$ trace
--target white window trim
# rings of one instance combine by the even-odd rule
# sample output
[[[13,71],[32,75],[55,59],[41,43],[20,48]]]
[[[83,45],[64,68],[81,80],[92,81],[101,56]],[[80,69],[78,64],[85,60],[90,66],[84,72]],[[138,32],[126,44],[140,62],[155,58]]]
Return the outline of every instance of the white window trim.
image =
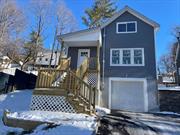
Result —
[[[79,59],[81,52],[85,52],[83,51],[88,52],[88,57],[90,57],[90,49],[78,49],[78,53],[77,64],[77,69],[79,67],[78,63],[79,65]]]
[[[144,50],[144,48],[111,48],[110,51],[110,66],[145,66]],[[138,49],[136,50],[142,50],[142,64],[134,64],[134,50]],[[123,62],[123,50],[130,50],[131,52],[131,64],[125,64],[121,63]],[[115,50],[119,50],[120,52],[120,64],[113,64],[112,61],[112,51]]]
[[[126,33],[137,33],[137,21],[129,21],[127,22],[117,22],[116,25],[116,33],[118,34],[120,34],[123,33],[121,34]],[[119,32],[118,29],[118,25],[121,24],[126,24],[126,31],[127,29],[127,23],[135,23],[135,31],[129,32],[128,31],[124,32]]]

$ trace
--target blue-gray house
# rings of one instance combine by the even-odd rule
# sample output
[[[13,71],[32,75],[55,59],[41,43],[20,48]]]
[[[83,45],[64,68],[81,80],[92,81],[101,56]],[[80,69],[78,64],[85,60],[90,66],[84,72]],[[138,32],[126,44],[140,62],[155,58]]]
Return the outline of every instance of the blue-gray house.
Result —
[[[98,99],[97,103],[101,106],[107,107],[113,110],[125,110],[141,112],[145,112],[154,110],[158,108],[157,89],[156,71],[155,48],[155,36],[156,32],[159,27],[157,23],[138,12],[127,6],[126,6],[117,13],[99,28],[89,29],[83,30],[62,35],[57,38],[63,42],[66,49],[67,57],[71,58],[70,69],[75,70],[81,66],[88,57],[89,61],[89,71],[87,75],[83,78],[84,80],[98,88]],[[96,70],[93,69],[97,66]]]

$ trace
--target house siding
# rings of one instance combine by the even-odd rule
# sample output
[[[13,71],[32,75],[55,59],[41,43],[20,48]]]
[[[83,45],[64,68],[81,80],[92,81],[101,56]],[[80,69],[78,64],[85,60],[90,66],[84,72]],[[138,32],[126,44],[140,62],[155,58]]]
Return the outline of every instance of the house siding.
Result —
[[[155,79],[156,77],[156,72],[155,53],[154,32],[154,28],[131,14],[127,12],[123,14],[110,24],[107,26],[105,28],[105,77],[136,77],[141,78],[145,77],[149,79]],[[110,66],[110,49],[113,48],[144,48],[145,66]],[[116,23],[119,22],[124,22],[127,21],[137,21],[137,33],[116,34]],[[104,37],[103,39],[103,46],[104,44]],[[103,28],[102,33],[104,32]],[[102,56],[102,52],[101,50],[101,54]]]
[[[158,107],[157,89],[156,78],[156,71],[155,50],[154,28],[148,24],[133,15],[128,12],[125,12],[125,13],[118,17],[118,18],[108,25],[103,29],[102,30],[102,35],[105,33],[105,40],[103,36],[101,41],[103,42],[105,58],[104,69],[104,76],[105,84],[104,89],[102,92],[102,98],[101,104],[106,107],[108,107],[108,103],[109,97],[108,99],[109,79],[110,77],[135,78],[145,78],[147,81],[148,106],[148,111],[159,108]],[[110,66],[110,49],[113,48],[144,48],[144,61],[145,65],[143,66]],[[116,31],[116,23],[119,22],[126,22],[129,21],[137,21],[137,33],[133,33],[117,34]],[[100,53],[100,59],[101,65],[103,64],[103,48],[102,46]],[[103,66],[101,67],[101,78],[102,76]],[[128,98],[128,94],[127,92],[127,96]]]
[[[147,80],[147,87],[148,103],[148,111],[151,111],[158,110],[158,103],[159,105],[157,98],[158,100],[158,93],[156,85],[156,81],[154,80]],[[105,86],[104,86],[105,88],[102,92],[101,90],[101,94],[100,98],[101,96],[100,100],[101,98],[100,102],[101,106],[106,107],[108,108],[109,106],[109,88],[108,90],[109,86],[109,79],[107,76],[105,79]],[[129,93],[128,92],[126,96],[127,98],[129,97]],[[118,97],[121,98],[121,95]]]
[[[71,65],[70,66],[72,70],[77,69],[78,54],[78,50],[81,49],[90,49],[90,57],[96,57],[97,55],[97,48],[95,47],[69,47],[68,52],[68,57],[71,57]]]

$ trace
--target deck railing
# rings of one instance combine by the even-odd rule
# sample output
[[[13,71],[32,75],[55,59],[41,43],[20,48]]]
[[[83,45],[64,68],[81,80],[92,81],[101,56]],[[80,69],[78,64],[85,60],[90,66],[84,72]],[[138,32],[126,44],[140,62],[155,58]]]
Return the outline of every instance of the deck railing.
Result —
[[[68,91],[66,92],[73,94],[74,96],[74,98],[76,98],[85,104],[89,110],[94,111],[95,107],[96,95],[96,88],[94,88],[90,85],[85,82],[73,72],[71,70],[67,69],[68,70],[49,69],[41,69],[40,71],[39,69],[38,78],[39,78],[36,83],[36,88],[49,88],[60,89],[64,89]]]
[[[76,74],[78,77],[83,79],[83,78],[87,71],[99,71],[99,61],[97,57],[89,57],[91,58],[86,58],[82,63],[78,69],[77,67]]]
[[[89,61],[87,57],[82,63],[79,68],[77,68],[76,72],[76,76],[77,76],[82,79],[83,78],[85,73],[86,73],[87,70],[89,65]]]
[[[74,80],[74,85],[72,90],[70,87],[70,93],[73,93],[75,96],[76,97],[82,102],[87,105],[89,110],[94,110],[95,108],[96,95],[97,89],[88,84],[80,78],[78,76],[77,77],[75,73],[69,70],[69,78],[70,80]]]
[[[60,88],[65,89],[64,83],[65,79],[67,73],[63,70],[55,69],[40,69],[38,73],[38,77],[36,83],[36,88]]]
[[[56,87],[60,85],[61,86],[63,86],[59,84],[63,83],[65,77],[65,73],[64,70],[67,70],[69,68],[71,59],[70,58],[66,59],[68,58],[62,58],[60,61],[60,62],[59,66],[55,69],[51,68],[45,68],[38,70],[38,75],[36,83],[36,88],[51,88]]]
[[[61,58],[59,64],[59,66],[55,69],[67,70],[65,69],[69,68],[71,60],[71,58]]]

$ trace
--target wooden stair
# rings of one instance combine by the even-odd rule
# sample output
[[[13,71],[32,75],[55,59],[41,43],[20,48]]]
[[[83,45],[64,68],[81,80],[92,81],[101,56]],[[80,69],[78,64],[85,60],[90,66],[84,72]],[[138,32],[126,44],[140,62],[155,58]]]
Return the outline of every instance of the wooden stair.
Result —
[[[38,76],[36,84],[36,88],[33,93],[33,95],[62,96],[66,97],[66,99],[76,111],[76,112],[90,114],[95,113],[95,106],[96,88],[91,87],[90,85],[83,81],[83,78],[87,71],[88,60],[87,60],[83,62],[82,66],[75,72],[72,71],[68,68],[64,68],[63,66],[63,71],[59,66],[58,69],[40,69],[38,73]]]
[[[48,88],[39,88],[37,89],[36,89],[33,91],[33,95],[43,95],[58,96],[67,96],[68,94],[68,92],[64,89],[54,89],[50,88],[52,89]]]

